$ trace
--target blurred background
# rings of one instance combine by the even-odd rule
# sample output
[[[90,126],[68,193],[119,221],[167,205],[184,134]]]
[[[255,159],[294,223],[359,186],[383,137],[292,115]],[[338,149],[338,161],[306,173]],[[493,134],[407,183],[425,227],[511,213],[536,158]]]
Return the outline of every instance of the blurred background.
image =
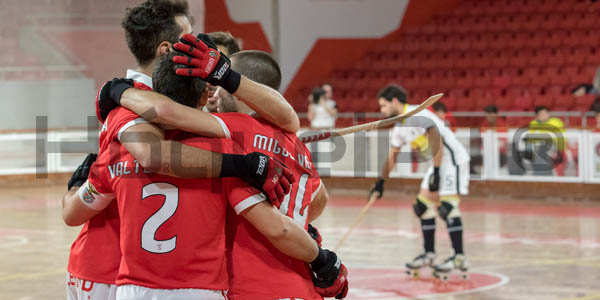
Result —
[[[432,94],[443,92],[445,96],[436,109],[471,151],[473,178],[489,180],[511,180],[593,182],[600,180],[599,142],[600,106],[595,99],[600,92],[600,63],[598,5],[586,0],[416,1],[401,0],[353,1],[320,0],[288,1],[262,0],[217,0],[213,1],[189,1],[195,19],[194,32],[228,31],[235,36],[242,49],[257,49],[270,52],[278,59],[283,71],[282,92],[298,112],[304,128],[318,129],[348,126],[381,118],[375,95],[386,84],[397,83],[409,90],[409,103],[419,103]],[[97,147],[93,131],[94,99],[98,89],[107,79],[124,76],[126,68],[135,68],[135,61],[126,46],[120,23],[126,9],[142,1],[40,0],[1,0],[0,35],[4,50],[0,55],[0,92],[6,108],[0,111],[0,151],[5,159],[0,160],[0,174],[31,174],[37,172],[69,172],[78,163],[84,152],[93,152]],[[345,176],[375,176],[380,164],[378,153],[387,151],[387,132],[351,136],[336,142],[345,144],[343,153],[335,151],[331,141],[311,145],[323,174]],[[555,137],[547,160],[536,153],[536,143],[526,137],[537,129],[528,127],[533,119],[551,123],[557,130],[536,130]],[[424,168],[404,163],[393,176],[418,178]]]

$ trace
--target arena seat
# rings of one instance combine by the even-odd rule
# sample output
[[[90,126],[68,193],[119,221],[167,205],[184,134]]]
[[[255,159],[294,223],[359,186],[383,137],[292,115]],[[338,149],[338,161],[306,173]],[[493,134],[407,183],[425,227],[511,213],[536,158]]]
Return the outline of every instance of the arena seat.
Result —
[[[586,0],[565,1],[561,0],[469,0],[461,3],[457,8],[436,15],[426,24],[409,28],[395,40],[378,42],[371,63],[359,64],[365,70],[389,70],[398,75],[387,81],[375,76],[365,76],[371,84],[363,82],[348,86],[349,89],[361,89],[367,86],[376,87],[384,82],[394,81],[404,86],[414,94],[427,95],[434,90],[445,90],[452,110],[480,110],[490,99],[502,109],[529,111],[536,105],[542,104],[559,109],[589,109],[589,99],[572,99],[569,92],[575,85],[591,81],[600,63],[600,49],[597,36],[600,25],[598,21],[598,8],[593,6]]]

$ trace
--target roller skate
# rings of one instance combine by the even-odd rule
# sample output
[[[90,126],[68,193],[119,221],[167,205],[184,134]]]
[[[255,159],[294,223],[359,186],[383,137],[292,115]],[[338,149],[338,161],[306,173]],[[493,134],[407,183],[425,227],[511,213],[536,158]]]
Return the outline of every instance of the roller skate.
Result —
[[[468,260],[464,254],[456,254],[448,258],[438,265],[434,266],[433,276],[443,281],[447,281],[449,277],[449,273],[453,270],[459,270],[461,273],[461,278],[465,281],[468,277],[467,270],[468,272]]]
[[[405,264],[407,269],[406,272],[411,278],[418,278],[420,269],[424,267],[432,267],[436,256],[435,252],[427,252],[421,254],[413,259],[413,260]]]

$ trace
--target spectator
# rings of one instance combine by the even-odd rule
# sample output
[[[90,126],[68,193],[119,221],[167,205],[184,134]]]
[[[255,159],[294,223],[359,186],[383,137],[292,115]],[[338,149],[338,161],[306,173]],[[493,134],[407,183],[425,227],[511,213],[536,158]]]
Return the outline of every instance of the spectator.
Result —
[[[451,127],[453,123],[453,119],[454,119],[448,111],[446,105],[441,102],[437,102],[432,105],[432,109],[435,114],[442,120],[447,127]]]
[[[325,91],[325,99],[331,101],[333,101],[334,104],[335,102],[333,98],[333,92],[332,87],[330,84],[326,83],[324,84],[323,84],[321,88]]]
[[[481,123],[481,127],[497,128],[502,127],[506,127],[506,123],[504,119],[503,118],[498,116],[498,108],[494,105],[489,105],[484,108],[485,116],[485,120]]]
[[[538,150],[543,151],[548,151],[546,145],[550,139],[551,140],[553,148],[557,152],[552,157],[553,162],[539,161],[533,160],[534,173],[538,175],[551,175],[551,169],[544,168],[543,164],[552,163],[555,171],[558,176],[564,176],[564,171],[565,167],[564,160],[565,141],[564,134],[564,123],[558,118],[551,117],[549,109],[545,106],[538,106],[535,108],[536,118],[529,123],[529,133],[526,139],[526,143],[530,144],[530,149],[532,149],[534,153]],[[551,153],[540,153],[535,157],[542,158],[550,154]]]
[[[337,106],[333,100],[327,100],[326,97],[327,92],[321,87],[316,87],[309,98],[309,101],[312,96],[312,101],[309,102],[308,114],[308,118],[311,123],[311,128],[316,129],[329,129],[335,127],[335,123],[337,114]]]

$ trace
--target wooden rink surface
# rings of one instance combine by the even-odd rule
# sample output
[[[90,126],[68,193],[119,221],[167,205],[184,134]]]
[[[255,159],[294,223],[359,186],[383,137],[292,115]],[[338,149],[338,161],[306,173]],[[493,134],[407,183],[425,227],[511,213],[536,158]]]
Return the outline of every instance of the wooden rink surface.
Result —
[[[404,264],[422,250],[419,222],[413,214],[411,206],[415,196],[386,192],[385,197],[374,204],[362,223],[358,226],[338,252],[349,269],[350,289],[349,299],[600,299],[600,202],[579,201],[561,202],[557,201],[494,199],[475,197],[464,198],[462,205],[466,253],[470,259],[472,269],[470,278],[465,281],[453,277],[446,285],[434,280],[425,270],[422,279],[410,280],[404,272]],[[69,228],[62,223],[60,212],[60,199],[66,188],[66,183],[56,184],[32,184],[24,187],[4,186],[0,199],[0,300],[65,299],[65,275],[69,249],[80,228]],[[354,192],[331,190],[332,199],[320,219],[314,222],[324,236],[324,247],[333,248],[366,202],[366,191],[362,190]],[[452,254],[444,223],[438,218],[436,236],[438,260]]]

